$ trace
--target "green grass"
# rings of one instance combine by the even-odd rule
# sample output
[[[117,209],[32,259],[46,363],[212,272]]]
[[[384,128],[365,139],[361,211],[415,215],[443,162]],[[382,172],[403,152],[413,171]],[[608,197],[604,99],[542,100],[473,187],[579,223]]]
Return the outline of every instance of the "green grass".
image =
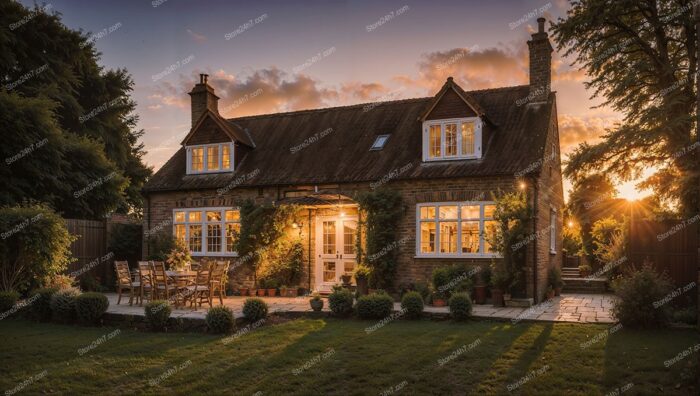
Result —
[[[507,387],[535,369],[543,371],[511,393],[532,395],[567,394],[601,395],[632,382],[634,386],[623,394],[698,394],[690,383],[697,375],[698,353],[693,354],[666,369],[663,362],[700,342],[697,332],[673,330],[653,331],[620,330],[588,348],[581,349],[580,344],[606,330],[607,326],[566,324],[475,322],[461,323],[421,321],[395,321],[370,334],[364,331],[374,321],[302,319],[259,328],[224,346],[220,337],[193,333],[159,334],[126,330],[82,356],[77,351],[114,329],[31,323],[18,320],[0,320],[0,392],[4,392],[47,369],[46,376],[26,386],[20,394],[89,394],[112,395],[150,394],[253,394],[260,390],[266,395],[288,394],[379,394],[392,387],[402,388],[396,394],[508,394]],[[479,344],[442,366],[437,363],[459,348],[478,340]],[[148,383],[180,364],[182,368],[156,385]],[[297,375],[292,372],[308,362],[312,365]],[[324,352],[326,357],[312,360]]]

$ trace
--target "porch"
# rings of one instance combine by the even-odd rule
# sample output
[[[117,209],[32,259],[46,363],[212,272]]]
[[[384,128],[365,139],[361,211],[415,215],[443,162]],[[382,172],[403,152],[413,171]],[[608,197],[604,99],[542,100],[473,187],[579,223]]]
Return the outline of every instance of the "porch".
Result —
[[[473,305],[472,317],[479,319],[508,320],[514,322],[527,321],[590,323],[614,323],[611,312],[614,296],[605,294],[563,294],[559,297],[529,308],[495,307],[489,304],[483,305]],[[312,313],[307,295],[298,297],[261,297],[268,305],[270,314],[279,313]],[[144,307],[136,305],[130,306],[122,298],[122,304],[117,305],[117,293],[106,293],[110,303],[107,313],[126,315],[144,316]],[[205,306],[194,309],[187,307],[173,307],[171,318],[204,319],[209,307]],[[235,318],[243,318],[242,307],[247,297],[229,296],[224,299],[224,305],[232,309]],[[449,307],[435,307],[426,305],[423,313],[433,317],[446,317],[449,313]],[[329,313],[328,301],[324,298],[324,312]],[[394,302],[394,311],[401,311],[400,303]]]

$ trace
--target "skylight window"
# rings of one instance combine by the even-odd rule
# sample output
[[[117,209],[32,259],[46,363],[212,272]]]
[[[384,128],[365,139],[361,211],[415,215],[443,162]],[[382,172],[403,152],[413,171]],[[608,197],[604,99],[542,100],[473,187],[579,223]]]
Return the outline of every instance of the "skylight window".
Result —
[[[371,151],[374,150],[379,150],[383,149],[384,146],[390,135],[386,134],[388,135],[381,135],[377,136],[373,144],[370,149]]]

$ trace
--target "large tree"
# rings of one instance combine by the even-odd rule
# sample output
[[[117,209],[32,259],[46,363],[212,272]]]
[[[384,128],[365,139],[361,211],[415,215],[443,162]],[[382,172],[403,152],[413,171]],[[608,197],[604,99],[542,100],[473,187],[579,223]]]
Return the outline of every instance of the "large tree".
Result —
[[[28,199],[46,201],[67,216],[99,217],[116,210],[120,212],[140,212],[142,204],[141,187],[152,171],[142,161],[144,150],[139,138],[144,132],[136,129],[135,103],[129,98],[134,84],[126,70],[104,70],[98,63],[100,55],[88,33],[70,29],[62,23],[59,14],[50,12],[50,6],[39,6],[29,9],[13,1],[0,0],[0,25],[7,28],[0,29],[0,76],[3,94],[2,100],[22,112],[3,112],[3,139],[2,152],[4,158],[15,157],[20,151],[30,149],[27,154],[10,163],[3,161],[2,184],[12,186],[0,195],[0,204],[12,204]],[[41,163],[43,156],[54,156],[51,162]],[[35,105],[42,106],[46,111],[28,108]],[[37,144],[47,138],[51,145]]]
[[[700,212],[700,145],[695,127],[697,62],[697,33],[693,18],[693,0],[574,0],[566,17],[553,25],[554,36],[559,48],[575,58],[575,63],[585,69],[590,79],[585,85],[593,91],[593,96],[604,98],[604,104],[624,114],[623,120],[605,133],[601,142],[593,145],[583,143],[573,152],[564,173],[575,181],[591,173],[604,173],[620,181],[639,180],[645,169],[654,168],[653,175],[640,182],[638,186],[651,188],[666,204],[677,204],[682,213],[691,214]]]

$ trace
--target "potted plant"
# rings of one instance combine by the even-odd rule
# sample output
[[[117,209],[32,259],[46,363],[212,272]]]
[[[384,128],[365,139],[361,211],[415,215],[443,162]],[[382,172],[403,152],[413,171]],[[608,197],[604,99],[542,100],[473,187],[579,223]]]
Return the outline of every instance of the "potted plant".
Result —
[[[562,270],[558,267],[554,267],[549,270],[548,277],[549,283],[554,289],[555,296],[559,296],[561,294],[561,290],[564,284],[562,277]]]
[[[491,293],[493,306],[498,307],[503,307],[505,304],[504,291],[508,289],[509,282],[508,277],[501,265],[499,263],[493,262],[492,265],[493,269],[492,271],[491,282],[492,286]]]
[[[436,307],[443,307],[447,305],[446,302],[446,298],[445,293],[437,291],[433,293],[432,298],[432,305]]]
[[[349,287],[351,284],[352,275],[349,275],[345,274],[340,276],[341,280],[341,281],[344,287]]]
[[[267,283],[267,295],[271,297],[275,297],[276,295],[277,289],[276,291],[277,286],[277,282],[273,279],[269,279],[266,283]]]
[[[358,264],[354,272],[354,275],[357,287],[357,291],[360,295],[364,295],[368,294],[368,281],[371,269],[367,266],[363,264]]]
[[[287,288],[286,291],[285,296],[288,297],[297,297],[298,289],[294,287],[290,287],[292,288]]]
[[[321,298],[319,294],[315,293],[311,299],[310,300],[310,305],[314,312],[320,312],[324,306],[324,302]]]
[[[551,286],[553,285],[549,285],[547,286],[546,295],[546,300],[550,300],[554,298],[554,296],[555,292],[553,287]]]
[[[245,287],[240,287],[239,290],[239,294],[242,296],[247,296],[249,292],[249,288]]]
[[[474,295],[476,304],[485,304],[487,296],[487,286],[490,281],[490,269],[488,266],[487,268],[479,271],[476,276],[476,280],[474,288]]]
[[[265,294],[266,288],[265,290],[266,285],[266,281],[265,279],[261,279],[259,282],[259,286],[257,290],[257,295],[258,297],[262,297],[266,295]]]
[[[179,239],[175,239],[173,248],[168,255],[166,259],[166,263],[168,264],[170,270],[177,271],[184,271],[189,264],[190,266],[191,258],[188,247],[183,240]]]
[[[588,277],[590,274],[592,269],[590,265],[586,264],[582,264],[578,266],[579,272],[582,277]]]

